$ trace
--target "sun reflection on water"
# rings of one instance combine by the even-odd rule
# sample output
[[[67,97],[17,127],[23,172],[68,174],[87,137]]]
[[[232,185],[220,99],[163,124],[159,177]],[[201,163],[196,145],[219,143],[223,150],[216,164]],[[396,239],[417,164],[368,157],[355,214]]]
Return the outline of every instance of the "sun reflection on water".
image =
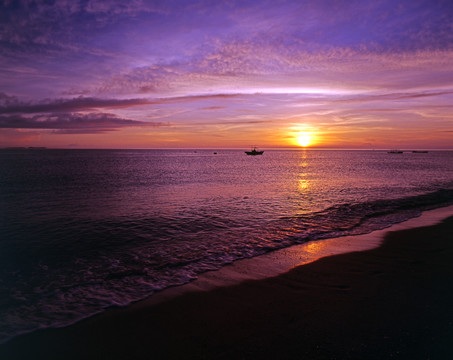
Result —
[[[310,182],[306,179],[299,179],[298,182],[298,189],[302,191],[308,189],[310,185]]]

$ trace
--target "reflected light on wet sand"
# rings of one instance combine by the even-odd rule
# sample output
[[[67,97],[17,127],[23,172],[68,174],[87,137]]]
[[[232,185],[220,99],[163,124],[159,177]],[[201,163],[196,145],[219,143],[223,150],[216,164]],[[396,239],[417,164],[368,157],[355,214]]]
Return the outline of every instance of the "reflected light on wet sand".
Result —
[[[302,253],[305,255],[311,254],[312,256],[316,254],[316,257],[322,257],[322,254],[325,254],[330,252],[328,242],[326,241],[317,241],[313,242],[310,242],[304,245]]]

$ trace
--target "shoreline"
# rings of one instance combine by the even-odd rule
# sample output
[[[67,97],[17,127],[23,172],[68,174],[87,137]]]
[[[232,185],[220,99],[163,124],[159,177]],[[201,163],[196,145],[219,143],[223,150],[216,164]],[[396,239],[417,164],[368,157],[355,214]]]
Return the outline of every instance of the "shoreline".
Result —
[[[199,291],[210,291],[220,287],[233,286],[249,280],[260,280],[281,275],[296,267],[305,265],[325,257],[360,251],[365,251],[377,248],[382,244],[387,233],[414,228],[434,225],[453,215],[453,205],[425,211],[419,216],[390,226],[386,228],[359,235],[350,235],[327,239],[310,241],[306,243],[291,246],[250,258],[237,260],[217,270],[208,271],[199,275],[197,279],[185,284],[168,288],[125,306],[139,308],[143,306],[148,306],[164,302],[188,292]]]
[[[16,337],[0,346],[0,357],[15,359],[37,358],[42,359],[62,358],[79,359],[94,358],[104,355],[115,358],[172,358],[230,358],[243,354],[240,358],[272,358],[270,354],[277,356],[277,344],[273,347],[274,336],[285,343],[286,349],[280,350],[280,359],[302,350],[311,358],[335,358],[334,354],[343,354],[337,358],[348,358],[345,347],[354,345],[341,336],[343,344],[328,337],[333,331],[341,333],[345,327],[357,337],[361,336],[346,322],[351,322],[364,333],[379,334],[389,343],[393,336],[380,334],[379,325],[364,326],[358,315],[384,325],[378,318],[393,321],[387,316],[398,316],[404,305],[393,307],[398,301],[418,311],[413,313],[414,319],[419,320],[421,309],[424,318],[427,303],[429,312],[440,309],[447,323],[442,325],[447,334],[452,334],[453,314],[445,307],[438,307],[444,298],[453,300],[453,292],[447,283],[451,272],[447,266],[453,258],[453,245],[447,241],[453,229],[453,206],[423,212],[421,216],[369,234],[316,241],[276,251],[255,258],[240,260],[219,270],[203,274],[194,282],[157,293],[149,298],[122,308],[114,308],[64,328],[42,330]],[[435,289],[442,297],[433,301],[413,300],[406,295],[421,285],[412,278],[416,271],[429,288],[431,280],[447,289]],[[438,261],[445,273],[423,268],[424,256],[445,256]],[[383,356],[383,349],[374,336],[374,345],[358,346],[370,358],[372,351]],[[307,349],[293,343],[301,335],[307,345],[316,343],[318,347]],[[409,331],[408,327],[400,330],[399,340],[390,348],[395,356],[403,333]],[[432,233],[440,233],[433,240],[444,237],[442,245],[425,240]],[[390,286],[380,282],[386,275],[392,291],[376,292],[377,288]],[[410,267],[404,270],[398,268],[401,261]],[[422,339],[417,335],[417,341],[411,338],[410,343],[414,346]],[[413,357],[406,340],[404,350]],[[389,303],[381,310],[379,304],[383,300]],[[412,323],[412,331],[424,332]],[[424,292],[418,296],[429,298],[430,294]],[[352,354],[357,354],[358,349],[347,349]],[[182,351],[171,347],[183,345]],[[419,258],[410,260],[408,253]],[[370,276],[358,279],[364,272]],[[401,244],[407,243],[406,248],[400,250]],[[411,238],[420,240],[411,243]],[[446,276],[443,282],[439,279]]]

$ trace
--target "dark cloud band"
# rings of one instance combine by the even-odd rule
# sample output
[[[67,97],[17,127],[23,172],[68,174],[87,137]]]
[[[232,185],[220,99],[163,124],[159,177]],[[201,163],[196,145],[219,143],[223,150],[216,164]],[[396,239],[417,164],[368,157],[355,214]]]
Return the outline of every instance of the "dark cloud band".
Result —
[[[126,127],[153,127],[166,126],[167,124],[159,122],[146,122],[116,117],[115,115],[104,113],[92,113],[88,114],[70,113],[58,114],[36,115],[31,117],[27,117],[20,115],[0,116],[0,128],[21,129],[47,129],[56,130],[60,133],[75,133],[75,129],[79,133],[91,133],[111,131]]]

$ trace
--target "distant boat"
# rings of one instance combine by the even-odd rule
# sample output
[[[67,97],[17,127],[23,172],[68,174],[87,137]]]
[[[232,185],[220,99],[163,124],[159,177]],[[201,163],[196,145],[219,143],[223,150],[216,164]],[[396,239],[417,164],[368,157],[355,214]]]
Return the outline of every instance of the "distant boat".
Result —
[[[412,151],[412,153],[428,153],[428,151],[422,150],[416,150]]]
[[[403,152],[404,151],[393,149],[395,150],[391,150],[387,152],[390,154],[402,154]]]
[[[248,155],[262,155],[264,151],[260,151],[256,150],[256,146],[252,146],[252,150],[250,151],[246,151],[244,152]]]

